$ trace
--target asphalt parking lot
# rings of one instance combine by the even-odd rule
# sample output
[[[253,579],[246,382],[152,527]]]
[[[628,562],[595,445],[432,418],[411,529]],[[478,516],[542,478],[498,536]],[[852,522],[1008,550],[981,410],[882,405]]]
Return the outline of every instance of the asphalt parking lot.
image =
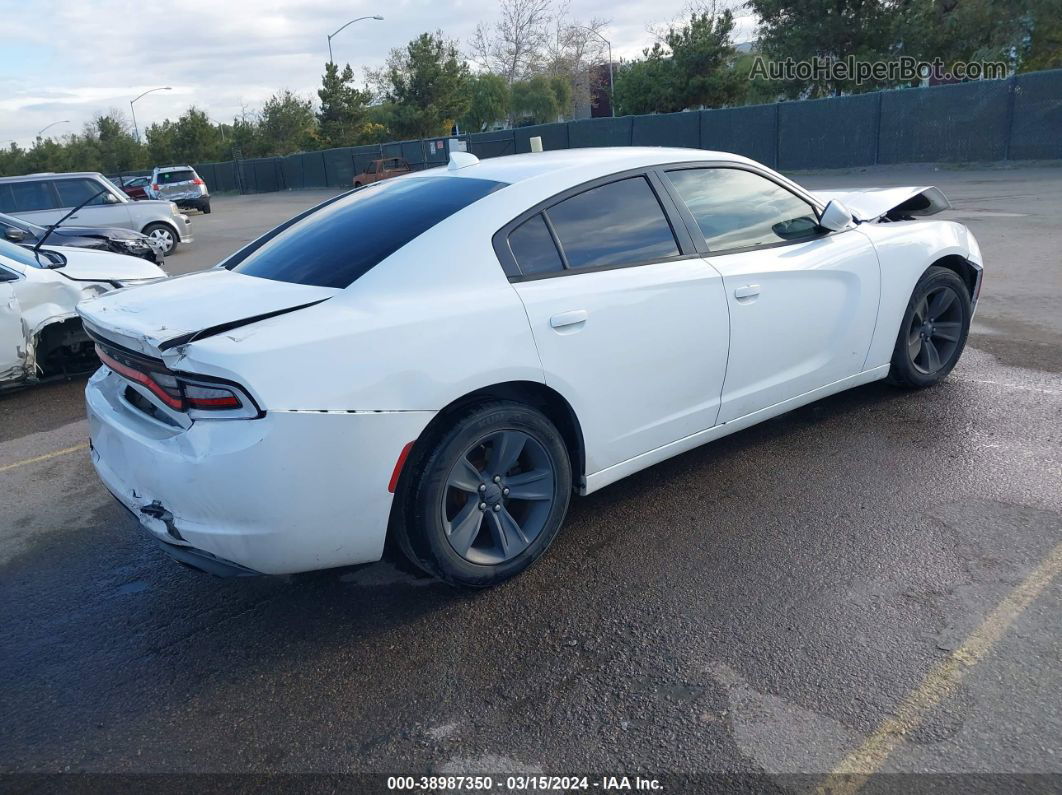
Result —
[[[827,780],[838,791],[909,791],[925,784],[999,792],[1016,785],[1043,792],[1062,783],[1062,232],[1062,167],[1002,169],[887,169],[797,176],[809,188],[939,184],[980,241],[987,265],[983,294],[966,354],[945,384],[915,394],[872,383],[680,456],[577,502],[555,546],[531,571],[489,593],[459,592],[386,563],[291,577],[220,581],[173,565],[99,485],[88,459],[80,380],[0,395],[0,772],[7,773],[434,773],[524,773],[656,776],[677,793],[730,785],[770,791],[803,791]],[[308,192],[215,198],[213,214],[192,219],[196,240],[166,262],[171,274],[207,267],[272,225],[333,193]],[[842,775],[869,768],[889,775],[865,780]]]

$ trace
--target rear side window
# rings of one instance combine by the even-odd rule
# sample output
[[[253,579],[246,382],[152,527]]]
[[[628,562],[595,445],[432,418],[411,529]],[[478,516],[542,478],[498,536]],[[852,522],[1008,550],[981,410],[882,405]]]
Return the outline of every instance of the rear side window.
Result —
[[[700,168],[667,172],[668,176],[698,224],[710,251],[716,252],[807,239],[823,233],[813,207],[802,199],[769,179],[751,172],[730,168]]]
[[[556,233],[569,268],[575,269],[644,264],[680,254],[674,234],[660,204],[645,177],[638,176],[613,182],[586,191],[550,207],[546,213]]]
[[[104,188],[105,186],[94,180],[81,178],[73,179],[56,180],[55,185],[59,195],[60,207],[67,208],[75,207]],[[90,201],[89,205],[100,205],[104,203],[104,194],[100,194]]]
[[[535,275],[563,270],[563,264],[556,246],[542,215],[537,214],[512,231],[508,238],[511,251],[523,275]]]
[[[195,171],[185,169],[171,171],[161,172],[157,174],[157,184],[164,185],[180,182],[193,181],[196,177]]]
[[[14,213],[56,209],[57,205],[50,181],[44,180],[33,180],[35,181],[18,182],[0,186],[0,211]]]
[[[312,211],[289,225],[270,232],[226,262],[225,268],[248,275],[307,285],[345,288],[385,258],[447,217],[503,186],[501,182],[461,177],[426,177],[389,180],[358,189]]]

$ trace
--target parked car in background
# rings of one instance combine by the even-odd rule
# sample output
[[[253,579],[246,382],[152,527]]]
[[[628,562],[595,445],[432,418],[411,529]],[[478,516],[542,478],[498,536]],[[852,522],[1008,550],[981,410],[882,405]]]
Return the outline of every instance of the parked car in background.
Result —
[[[396,157],[373,160],[365,171],[353,177],[353,186],[358,187],[411,172],[412,168],[405,159]]]
[[[171,201],[184,209],[196,209],[205,214],[209,214],[211,210],[208,187],[191,166],[178,166],[156,167],[153,172],[147,192],[152,198]]]
[[[482,587],[511,578],[540,557],[559,531],[573,493],[588,494],[655,463],[845,389],[883,379],[906,388],[929,387],[945,379],[961,356],[982,282],[982,255],[970,230],[957,222],[929,217],[951,206],[939,189],[924,186],[813,193],[746,157],[705,150],[627,147],[567,150],[478,160],[469,153],[451,152],[450,165],[354,190],[326,201],[245,246],[214,269],[82,302],[78,309],[104,363],[86,387],[93,462],[104,483],[172,557],[216,574],[287,573],[378,560],[389,538],[415,564],[452,584]]]
[[[190,221],[173,202],[149,200],[135,202],[98,172],[73,172],[36,174],[14,177],[0,177],[0,212],[45,226],[56,222],[88,197],[103,191],[67,220],[82,226],[127,228],[155,238],[166,256],[175,252],[180,244],[192,242]]]
[[[146,190],[151,183],[151,176],[138,176],[136,177],[120,178],[118,183],[120,188],[131,198],[135,200],[151,199]]]
[[[143,284],[165,278],[163,271],[154,264],[127,256],[81,248],[42,246],[37,252],[0,238],[0,389],[33,381],[46,376],[89,371],[98,364],[92,342],[86,335],[74,308],[79,301],[117,288]]]
[[[0,235],[10,242],[30,247],[44,239],[47,244],[55,246],[86,248],[139,257],[159,265],[163,264],[164,254],[158,241],[143,234],[129,229],[114,227],[59,226],[49,232],[47,228],[0,212]]]

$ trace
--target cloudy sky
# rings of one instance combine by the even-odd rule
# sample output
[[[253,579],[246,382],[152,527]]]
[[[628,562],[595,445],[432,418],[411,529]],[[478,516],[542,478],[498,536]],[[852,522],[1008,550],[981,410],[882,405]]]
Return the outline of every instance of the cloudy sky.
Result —
[[[356,22],[332,42],[336,62],[350,62],[359,75],[363,67],[378,67],[392,47],[403,45],[421,32],[439,29],[464,45],[478,22],[495,19],[497,0],[166,0],[0,0],[0,19],[4,19],[0,60],[0,147],[12,140],[27,146],[43,126],[64,119],[47,134],[78,131],[96,112],[116,108],[129,115],[129,100],[146,89],[171,85],[172,91],[151,94],[136,103],[136,119],[142,131],[151,122],[178,115],[191,103],[205,110],[215,121],[229,121],[245,105],[252,110],[278,89],[288,88],[308,96],[316,90],[327,55],[326,35],[356,16],[379,14],[386,20]],[[652,40],[647,27],[669,21],[681,13],[690,0],[570,0],[571,14],[581,21],[594,17],[611,20],[605,34],[612,40],[614,57],[634,57]],[[738,41],[749,38],[752,22],[740,19]]]

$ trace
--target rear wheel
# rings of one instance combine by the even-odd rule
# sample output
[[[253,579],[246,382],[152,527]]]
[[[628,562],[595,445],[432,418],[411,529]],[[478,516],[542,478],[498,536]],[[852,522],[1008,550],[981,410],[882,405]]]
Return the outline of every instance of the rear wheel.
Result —
[[[178,238],[173,228],[164,223],[152,223],[143,229],[144,234],[156,240],[161,247],[164,255],[167,256],[175,252],[179,244]]]
[[[419,463],[402,490],[402,510],[395,530],[400,546],[413,563],[448,583],[480,588],[496,585],[518,574],[541,556],[557,534],[567,512],[571,491],[571,468],[567,449],[557,428],[536,409],[514,402],[494,402],[473,408],[458,416],[449,428],[434,439],[431,448]]]
[[[959,360],[967,338],[972,311],[971,300],[966,284],[956,273],[946,268],[935,266],[928,269],[916,285],[903,319],[892,359],[889,377],[894,384],[911,388],[920,388],[930,386],[944,379]]]
[[[210,200],[206,198],[200,205],[200,211],[204,214],[211,214],[211,209]]]

